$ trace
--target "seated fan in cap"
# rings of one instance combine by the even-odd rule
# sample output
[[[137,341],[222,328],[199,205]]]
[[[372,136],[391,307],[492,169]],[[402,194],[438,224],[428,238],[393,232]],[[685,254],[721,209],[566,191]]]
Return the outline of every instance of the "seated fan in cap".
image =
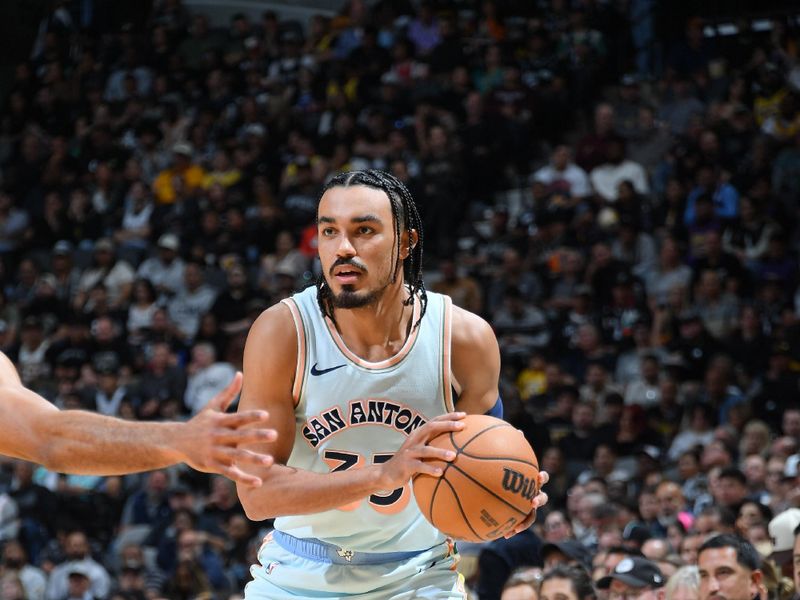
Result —
[[[639,600],[663,600],[664,596],[663,587],[666,583],[666,579],[659,568],[654,562],[642,557],[630,556],[622,559],[616,566],[611,574],[598,580],[597,587],[602,590],[608,590],[608,600],[622,600],[635,598]]]

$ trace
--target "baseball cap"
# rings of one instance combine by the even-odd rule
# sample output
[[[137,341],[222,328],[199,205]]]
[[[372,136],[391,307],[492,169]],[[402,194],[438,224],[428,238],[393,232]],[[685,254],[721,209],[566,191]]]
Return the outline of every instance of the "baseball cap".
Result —
[[[187,142],[176,142],[172,147],[172,153],[189,157],[193,156],[193,149],[192,145]]]
[[[104,250],[113,251],[114,247],[113,241],[109,238],[100,238],[95,242],[94,249],[96,251],[100,250]]]
[[[63,256],[72,254],[73,250],[73,246],[69,241],[65,240],[59,240],[54,246],[52,252],[55,255]]]
[[[787,479],[792,479],[797,478],[800,473],[800,454],[795,454],[787,457],[784,467],[784,471],[783,476]]]
[[[768,529],[773,545],[773,551],[770,557],[775,563],[781,566],[791,560],[795,537],[794,531],[800,524],[800,508],[790,508],[776,516],[769,522]]]
[[[599,589],[608,589],[613,579],[615,579],[636,588],[647,587],[661,587],[665,584],[666,580],[656,563],[644,558],[638,557],[624,557],[617,565],[611,574],[598,580],[597,585]]]
[[[88,564],[84,561],[72,561],[67,567],[66,572],[68,576],[79,575],[87,578],[91,578],[91,571]]]
[[[591,564],[591,556],[586,547],[576,540],[564,540],[558,542],[548,543],[543,546],[541,552],[541,556],[544,561],[545,557],[554,551],[559,551],[569,558],[579,563],[583,566],[588,568]]]
[[[662,452],[660,448],[654,445],[644,444],[639,449],[638,455],[644,455],[657,462],[661,460],[662,456]]]
[[[164,233],[158,240],[158,247],[174,251],[178,251],[180,244],[178,237],[174,234],[168,233]]]
[[[634,522],[629,522],[624,529],[622,533],[622,537],[624,541],[635,542],[640,545],[653,537],[652,533],[649,528],[643,524]]]

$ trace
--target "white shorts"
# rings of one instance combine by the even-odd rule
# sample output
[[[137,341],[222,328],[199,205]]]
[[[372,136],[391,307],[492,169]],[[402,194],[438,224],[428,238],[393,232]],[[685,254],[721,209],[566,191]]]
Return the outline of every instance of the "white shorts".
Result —
[[[451,541],[417,553],[394,553],[390,555],[380,555],[348,552],[316,540],[300,540],[277,531],[267,535],[258,553],[259,564],[253,565],[250,570],[253,580],[246,585],[244,592],[245,600],[349,599],[356,600],[391,600],[435,599],[466,600],[463,577],[455,570],[459,557]],[[388,562],[382,562],[382,558],[388,558]]]

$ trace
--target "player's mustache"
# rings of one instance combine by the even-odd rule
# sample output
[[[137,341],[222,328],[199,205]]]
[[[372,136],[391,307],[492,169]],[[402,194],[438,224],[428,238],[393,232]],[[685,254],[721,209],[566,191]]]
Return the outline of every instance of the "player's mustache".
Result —
[[[337,267],[342,266],[352,266],[366,273],[369,272],[367,268],[364,264],[357,260],[353,258],[338,258],[333,264],[329,270],[329,275],[334,276],[333,272]]]

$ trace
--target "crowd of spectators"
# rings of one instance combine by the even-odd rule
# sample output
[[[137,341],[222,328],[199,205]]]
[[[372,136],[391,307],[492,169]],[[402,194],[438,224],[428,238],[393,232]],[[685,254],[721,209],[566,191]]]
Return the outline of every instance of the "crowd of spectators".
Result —
[[[29,60],[18,65],[0,117],[0,349],[15,360],[24,383],[59,406],[142,420],[184,418],[202,409],[240,367],[246,330],[264,308],[316,280],[314,211],[320,188],[335,172],[375,167],[392,172],[412,190],[425,224],[426,284],[491,322],[503,352],[502,394],[508,419],[525,432],[550,476],[548,506],[533,529],[509,541],[466,550],[465,568],[479,600],[494,600],[517,566],[554,567],[549,551],[590,569],[596,584],[628,556],[640,577],[656,577],[637,553],[655,560],[665,578],[695,563],[698,547],[713,533],[737,533],[766,555],[786,548],[787,519],[800,504],[800,301],[796,227],[800,194],[800,39],[796,21],[778,17],[757,31],[743,18],[729,37],[695,17],[673,38],[658,37],[659,2],[540,1],[534,2],[348,2],[337,16],[315,16],[305,25],[268,11],[258,17],[237,13],[223,29],[174,0],[158,0],[141,22],[101,26],[89,0],[57,3],[41,24]],[[0,598],[224,598],[243,590],[265,525],[247,521],[230,482],[179,469],[119,478],[64,476],[23,462],[6,462],[0,474]],[[579,591],[587,584],[570,566],[545,573],[541,591],[565,578]],[[780,542],[768,526],[773,516],[783,517]],[[510,587],[526,588],[525,572],[513,575]],[[693,582],[691,571],[672,587]]]

